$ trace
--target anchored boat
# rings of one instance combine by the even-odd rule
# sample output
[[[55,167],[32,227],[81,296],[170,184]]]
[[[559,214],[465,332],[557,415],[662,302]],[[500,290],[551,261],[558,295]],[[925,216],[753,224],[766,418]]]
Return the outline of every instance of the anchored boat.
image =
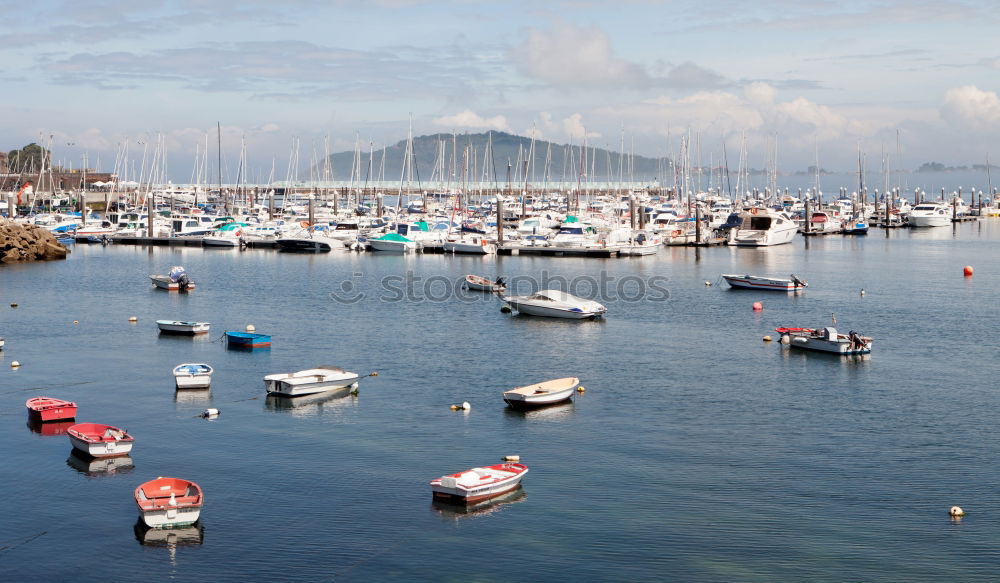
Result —
[[[291,373],[280,373],[264,376],[265,387],[268,394],[291,397],[313,394],[356,385],[359,378],[357,373],[346,371],[341,368],[328,365],[321,365],[315,368]]]
[[[846,334],[840,334],[834,327],[827,327],[820,329],[798,328],[779,327],[774,330],[788,338],[787,344],[793,347],[810,350],[843,355],[866,354],[871,353],[872,338],[859,335],[853,331]]]
[[[511,407],[517,409],[525,409],[534,408],[557,404],[570,400],[579,384],[579,379],[574,377],[567,377],[515,388],[503,393],[503,399]]]
[[[519,487],[521,481],[529,469],[526,465],[518,463],[506,463],[474,468],[461,472],[444,476],[430,482],[434,499],[467,504],[479,502],[503,495]]]
[[[49,422],[71,420],[75,418],[77,410],[77,404],[74,402],[48,397],[41,396],[28,399],[25,404],[31,420],[42,422]]]
[[[195,335],[209,332],[210,322],[181,321],[158,320],[156,322],[161,333],[174,334]]]
[[[227,345],[234,348],[254,348],[269,347],[271,344],[271,335],[267,334],[249,332],[227,331],[225,333]]]
[[[808,286],[808,283],[791,274],[790,279],[764,277],[760,276],[727,274],[721,276],[732,288],[761,290],[784,291],[799,291]]]
[[[210,387],[213,368],[207,364],[201,363],[186,363],[176,366],[173,370],[176,389],[202,389]]]
[[[108,425],[92,423],[82,423],[71,426],[67,431],[73,447],[82,453],[97,458],[111,457],[128,455],[133,447],[134,438],[124,430]]]
[[[605,306],[597,302],[588,300],[557,290],[544,290],[527,296],[501,296],[511,310],[517,310],[520,314],[571,319],[595,319],[604,316],[607,310]]]
[[[503,278],[499,278],[495,281],[492,281],[487,278],[470,274],[465,276],[465,284],[468,290],[500,292],[506,291],[506,284]]]
[[[182,266],[172,266],[167,275],[149,275],[150,279],[153,285],[160,289],[164,289],[170,291],[189,291],[195,289],[195,284],[190,278]]]
[[[140,485],[135,489],[134,496],[143,523],[152,528],[170,528],[188,526],[198,521],[203,503],[203,494],[201,488],[192,481],[178,478],[160,477]]]

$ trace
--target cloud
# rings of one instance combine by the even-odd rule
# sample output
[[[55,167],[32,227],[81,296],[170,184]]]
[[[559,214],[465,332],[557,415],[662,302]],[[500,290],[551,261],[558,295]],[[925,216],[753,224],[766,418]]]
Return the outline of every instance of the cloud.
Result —
[[[450,116],[439,117],[433,120],[434,124],[445,127],[456,128],[493,129],[503,131],[510,131],[510,127],[507,122],[504,116],[500,115],[490,118],[485,118],[477,114],[469,109]]]
[[[944,121],[970,130],[991,131],[1000,128],[1000,97],[996,92],[980,90],[977,86],[970,85],[950,89],[945,92],[941,109],[941,116]]]
[[[584,28],[560,21],[548,30],[527,27],[521,44],[511,50],[509,56],[517,71],[530,78],[552,86],[598,89],[642,89],[659,86],[685,89],[721,86],[725,82],[721,76],[691,62],[684,62],[678,65],[660,65],[667,70],[666,76],[651,76],[643,66],[616,56],[608,34],[596,26]]]

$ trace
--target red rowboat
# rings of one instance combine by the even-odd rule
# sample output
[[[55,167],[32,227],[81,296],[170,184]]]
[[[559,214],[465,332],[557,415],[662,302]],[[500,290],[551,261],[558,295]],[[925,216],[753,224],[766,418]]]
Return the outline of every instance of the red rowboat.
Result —
[[[134,496],[142,521],[151,528],[171,528],[192,525],[198,520],[203,503],[202,489],[192,481],[178,478],[160,477],[137,486]]]
[[[67,431],[73,447],[85,454],[98,458],[121,456],[128,455],[132,448],[135,439],[122,429],[107,425],[92,423],[82,423],[71,426]]]
[[[435,499],[461,503],[470,504],[497,497],[518,488],[521,480],[529,469],[526,465],[518,463],[505,463],[490,466],[478,467],[432,480],[430,483]]]
[[[26,400],[26,406],[29,412],[29,416],[34,419],[43,422],[66,420],[71,420],[75,418],[77,409],[77,403],[49,397],[34,397]]]

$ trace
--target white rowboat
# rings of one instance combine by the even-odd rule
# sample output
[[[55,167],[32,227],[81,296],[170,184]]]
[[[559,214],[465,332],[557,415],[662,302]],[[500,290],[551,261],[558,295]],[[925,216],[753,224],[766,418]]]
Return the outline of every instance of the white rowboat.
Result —
[[[566,377],[526,386],[519,387],[503,393],[503,399],[511,407],[517,409],[527,409],[552,405],[570,400],[580,383],[578,378],[572,377]]]

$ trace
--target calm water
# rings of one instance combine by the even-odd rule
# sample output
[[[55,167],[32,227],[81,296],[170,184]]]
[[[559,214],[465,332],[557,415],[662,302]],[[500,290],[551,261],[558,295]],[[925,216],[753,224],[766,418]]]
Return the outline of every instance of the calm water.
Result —
[[[0,439],[6,448],[4,517],[0,545],[0,580],[209,581],[281,580],[322,581],[993,581],[1000,569],[1000,435],[997,431],[995,312],[1000,286],[1000,222],[986,221],[952,228],[815,239],[771,249],[663,249],[658,256],[614,260],[514,257],[388,256],[340,253],[310,257],[257,251],[78,246],[66,262],[0,267],[0,334],[8,341],[0,363]],[[440,277],[423,292],[427,277],[465,275],[600,277],[601,271],[626,293],[637,295],[636,279],[665,277],[669,300],[605,298],[610,316],[601,323],[505,316],[492,298],[447,297]],[[78,420],[117,424],[137,436],[131,461],[110,472],[72,457],[68,437],[38,434],[26,426],[24,399],[41,394],[72,399],[81,406]],[[517,453],[530,468],[521,497],[479,513],[463,514],[432,506],[428,480]],[[157,475],[195,479],[207,493],[200,529],[179,532],[179,545],[138,540],[132,489]],[[380,376],[362,380],[359,396],[298,402],[295,408],[265,399],[261,376],[323,363]],[[760,339],[778,325],[823,326],[833,313],[840,327],[875,336],[875,353],[861,362],[793,352]],[[506,411],[499,393],[509,387],[561,376],[579,376],[587,390],[570,405],[523,415]],[[712,283],[727,271],[782,275],[794,272],[810,282],[809,291],[793,296],[732,291]],[[217,368],[211,393],[174,395],[171,367],[186,361],[207,362]],[[234,352],[215,340],[225,331],[250,324],[275,337],[270,351]],[[147,277],[176,264],[187,266],[199,288],[186,296],[151,289]],[[159,337],[154,320],[166,318],[212,321],[209,338]],[[408,301],[388,301],[381,279],[410,273],[419,278]],[[366,296],[352,305],[335,302],[346,280]],[[215,422],[196,417],[208,405],[223,411]],[[969,512],[959,523],[946,515],[953,503]],[[461,400],[473,404],[468,415],[448,409]],[[960,274],[966,263],[977,268],[971,279]]]

